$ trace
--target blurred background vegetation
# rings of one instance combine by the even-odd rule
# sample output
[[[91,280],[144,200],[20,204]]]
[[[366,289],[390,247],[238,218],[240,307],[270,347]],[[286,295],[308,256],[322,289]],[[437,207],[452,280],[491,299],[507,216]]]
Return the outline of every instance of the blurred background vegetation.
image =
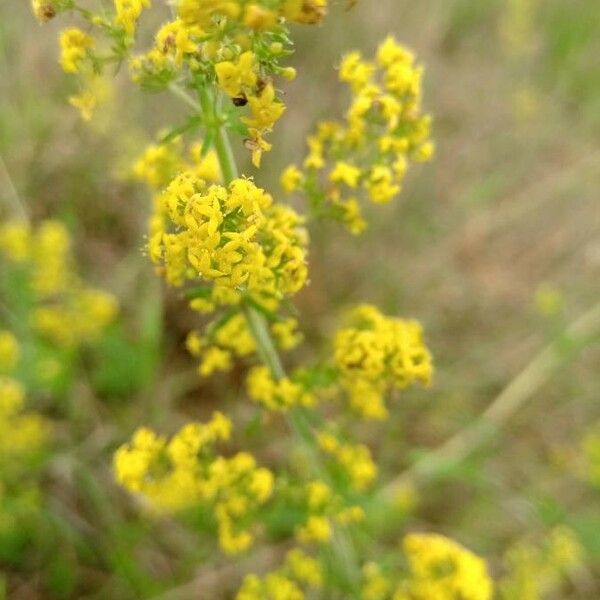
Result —
[[[422,319],[437,364],[433,388],[407,393],[394,402],[394,417],[383,435],[367,429],[365,435],[382,466],[382,478],[391,479],[456,434],[459,446],[474,432],[465,452],[435,455],[412,488],[404,487],[405,517],[387,533],[391,545],[405,528],[431,528],[451,536],[487,557],[495,574],[502,573],[505,553],[519,543],[543,544],[554,527],[565,524],[575,532],[586,554],[578,574],[548,588],[543,598],[600,598],[600,502],[589,476],[590,433],[600,418],[600,346],[592,328],[576,339],[568,327],[598,303],[600,272],[600,3],[595,0],[360,0],[352,10],[339,1],[322,27],[296,30],[298,79],[285,87],[288,109],[272,140],[276,151],[266,156],[256,182],[277,193],[279,171],[303,152],[305,135],[316,118],[339,114],[347,100],[334,72],[341,55],[354,47],[369,55],[388,32],[414,49],[426,69],[425,107],[434,115],[435,161],[412,170],[400,197],[389,205],[372,207],[367,232],[356,239],[334,224],[311,224],[311,283],[297,301],[307,342],[293,360],[323,356],[344,307],[368,300],[389,313]],[[149,201],[146,190],[129,178],[129,165],[162,125],[183,119],[184,108],[167,96],[140,95],[123,72],[116,75],[117,90],[90,126],[65,102],[72,84],[58,67],[57,22],[39,27],[24,0],[3,0],[0,4],[0,194],[5,202],[19,198],[35,221],[51,216],[66,222],[74,237],[81,270],[87,280],[118,295],[122,316],[92,352],[82,356],[56,400],[41,388],[29,398],[31,407],[51,414],[57,424],[54,444],[43,469],[41,512],[11,528],[9,519],[0,519],[0,567],[6,596],[14,600],[40,598],[214,598],[244,571],[206,554],[201,542],[202,519],[145,521],[111,479],[110,454],[142,422],[169,433],[184,422],[226,405],[248,426],[238,444],[252,444],[266,455],[286,451],[257,436],[251,408],[242,401],[242,371],[201,383],[182,343],[194,321],[181,297],[162,289],[142,251]],[[525,369],[524,384],[506,402],[517,400],[500,427],[477,425],[479,416]],[[248,174],[253,172],[243,148],[237,149]],[[595,453],[600,464],[600,436]]]

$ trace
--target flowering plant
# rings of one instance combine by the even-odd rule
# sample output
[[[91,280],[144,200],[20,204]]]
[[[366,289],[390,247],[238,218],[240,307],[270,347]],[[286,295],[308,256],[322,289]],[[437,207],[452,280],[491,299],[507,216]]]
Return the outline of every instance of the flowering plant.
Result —
[[[245,391],[266,420],[283,421],[295,436],[299,459],[263,467],[246,451],[231,455],[225,449],[234,425],[221,411],[205,423],[190,423],[169,439],[143,426],[114,455],[115,478],[128,490],[149,502],[152,510],[175,512],[200,504],[211,516],[222,552],[238,555],[273,535],[270,524],[283,502],[293,507],[294,518],[278,534],[291,546],[275,571],[246,575],[236,596],[240,600],[269,598],[340,597],[416,599],[436,597],[484,600],[491,597],[492,584],[483,561],[451,540],[431,534],[409,534],[404,540],[404,556],[377,555],[363,540],[377,493],[378,469],[369,448],[357,439],[360,421],[384,421],[388,416],[386,401],[392,390],[431,382],[432,359],[418,322],[384,315],[374,305],[357,306],[336,334],[330,362],[286,369],[280,354],[302,342],[298,319],[290,312],[292,297],[308,283],[308,221],[315,218],[337,218],[356,235],[367,226],[359,205],[362,196],[374,203],[388,202],[399,193],[409,162],[430,160],[434,149],[429,137],[431,117],[422,112],[421,69],[412,53],[389,36],[378,48],[373,62],[352,51],[341,60],[339,78],[350,85],[352,99],[344,120],[322,122],[308,138],[308,153],[301,166],[289,165],[280,177],[284,191],[304,194],[309,212],[305,217],[239,173],[229,136],[239,139],[257,168],[272,147],[267,136],[286,111],[279,86],[296,72],[284,63],[292,51],[292,27],[296,24],[318,24],[327,14],[327,0],[181,0],[174,5],[172,18],[157,29],[151,49],[134,54],[136,32],[149,0],[116,0],[113,9],[95,13],[74,0],[34,0],[34,13],[43,22],[62,12],[76,12],[84,27],[67,27],[60,35],[61,67],[78,78],[83,91],[69,100],[90,120],[98,103],[93,87],[111,65],[127,61],[133,80],[145,89],[172,91],[190,107],[188,119],[142,153],[132,171],[153,190],[152,215],[149,220],[147,255],[168,284],[181,289],[193,311],[213,316],[203,329],[190,332],[186,347],[199,361],[200,377],[230,369],[237,359],[250,364]],[[203,137],[183,149],[200,129]]]
[[[509,599],[520,583],[508,577],[495,587],[485,560],[455,541],[437,533],[404,531],[402,520],[414,489],[387,477],[363,435],[367,427],[381,431],[391,423],[390,405],[414,386],[430,386],[433,375],[433,359],[420,321],[386,314],[371,304],[361,304],[336,317],[338,327],[324,360],[297,362],[290,351],[303,343],[303,322],[293,298],[309,283],[310,229],[318,219],[336,220],[357,236],[367,228],[366,205],[388,203],[401,193],[404,177],[411,166],[434,158],[430,115],[423,109],[423,68],[413,53],[390,35],[381,42],[370,59],[353,50],[340,59],[339,80],[348,86],[349,103],[344,115],[319,122],[308,136],[306,156],[290,162],[280,175],[281,192],[260,187],[260,168],[269,158],[272,131],[286,115],[284,84],[297,75],[289,64],[296,27],[320,24],[327,14],[328,0],[178,0],[165,7],[143,0],[115,0],[95,9],[82,0],[32,0],[34,14],[42,24],[63,14],[74,21],[59,36],[60,64],[80,88],[68,100],[88,122],[103,110],[107,84],[115,69],[127,68],[134,83],[145,91],[172,93],[189,111],[181,123],[167,123],[133,163],[130,174],[149,188],[149,214],[144,251],[156,274],[185,299],[197,322],[184,341],[202,379],[238,368],[244,371],[244,397],[263,436],[286,438],[286,452],[275,457],[240,446],[235,434],[243,428],[226,401],[205,421],[189,422],[172,434],[142,424],[113,454],[114,479],[131,495],[136,511],[150,519],[183,519],[190,514],[201,514],[209,552],[237,561],[265,547],[275,548],[274,565],[241,565],[236,600],[293,600],[324,598],[360,598],[366,600],[489,600],[498,591]],[[67,233],[48,222],[35,233],[19,222],[0,230],[0,253],[30,270],[34,294],[32,326],[40,336],[61,347],[74,348],[97,337],[117,312],[113,297],[85,286],[69,269]],[[538,571],[563,569],[570,561],[547,561],[544,553],[525,547]],[[391,549],[375,524],[382,514],[399,538]],[[8,333],[0,341],[8,365],[16,361],[17,345]],[[138,49],[141,30],[159,22],[147,47]],[[577,556],[576,543],[560,529],[555,538]],[[251,171],[242,173],[235,158],[246,152]],[[20,419],[21,401],[15,400],[7,416]],[[38,425],[40,444],[48,442],[44,427]],[[294,196],[294,205],[282,201],[283,195]]]

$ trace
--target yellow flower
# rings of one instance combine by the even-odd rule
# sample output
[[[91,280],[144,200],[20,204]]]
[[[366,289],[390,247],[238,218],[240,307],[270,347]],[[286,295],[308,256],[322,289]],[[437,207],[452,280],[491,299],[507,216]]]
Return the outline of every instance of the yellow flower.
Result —
[[[246,51],[240,55],[236,63],[229,61],[218,62],[215,66],[215,70],[219,87],[231,97],[237,97],[244,91],[255,87],[257,79],[255,56],[252,51]]]
[[[341,220],[352,234],[357,235],[361,233],[366,227],[366,222],[362,216],[362,212],[359,204],[355,197],[344,200],[335,195],[331,199],[332,204],[339,209],[341,214],[340,217]]]
[[[226,371],[230,369],[232,364],[230,352],[213,347],[206,351],[203,355],[202,361],[199,367],[199,374],[204,377],[207,377],[211,375],[216,371]]]
[[[70,261],[71,241],[68,231],[62,223],[51,219],[40,224],[33,237],[31,245],[32,259],[32,277],[31,284],[34,290],[41,296],[51,296],[67,289],[74,279],[70,267]]]
[[[299,290],[306,282],[306,237],[301,218],[290,208],[273,203],[272,197],[246,179],[235,179],[227,188],[215,185],[209,186],[192,171],[187,171],[176,177],[159,197],[156,208],[155,229],[149,243],[149,254],[153,261],[161,266],[168,281],[174,285],[182,285],[186,279],[200,278],[214,284],[209,298],[202,298],[198,309],[209,310],[215,305],[239,303],[241,289],[251,294],[258,300],[272,303]]]
[[[311,208],[317,216],[334,218],[344,223],[353,234],[360,233],[366,227],[357,197],[343,198],[340,183],[355,190],[359,185],[373,203],[387,203],[401,191],[401,184],[405,176],[409,161],[422,162],[430,160],[435,148],[429,138],[431,119],[421,111],[422,79],[422,68],[414,64],[414,55],[389,36],[378,48],[375,62],[364,60],[359,52],[350,52],[341,61],[339,75],[341,80],[350,83],[352,98],[343,122],[322,122],[307,138],[308,152],[302,164],[304,172],[286,172],[284,190],[295,191],[299,182],[309,182],[301,187],[309,198]]]
[[[218,182],[222,180],[221,171],[218,158],[214,149],[209,150],[203,154],[203,143],[197,142],[190,147],[190,154],[192,162],[192,169],[198,178],[210,182]]]
[[[157,436],[153,431],[147,428],[140,428],[135,432],[130,446],[121,446],[116,452],[113,460],[115,475],[117,481],[132,491],[139,491],[143,489],[145,476],[149,469],[151,464],[158,456],[160,452],[165,446],[165,440],[162,436]]]
[[[282,187],[286,193],[291,193],[299,189],[302,183],[303,179],[303,175],[301,171],[294,165],[290,165],[281,173],[280,183]]]
[[[349,483],[356,491],[363,491],[370,487],[377,475],[377,467],[372,459],[371,454],[367,446],[360,444],[355,445],[341,442],[329,432],[320,432],[317,437],[321,449],[333,459],[342,467],[348,477]]]
[[[352,52],[343,58],[340,68],[340,80],[351,84],[353,90],[358,91],[367,85],[370,81],[375,69],[374,65],[362,60],[360,52]]]
[[[379,46],[377,50],[377,60],[380,65],[387,68],[399,62],[403,63],[412,64],[414,61],[414,54],[407,48],[397,43],[393,36],[388,36]]]
[[[284,350],[289,350],[297,346],[303,339],[303,334],[297,331],[298,323],[296,319],[292,318],[274,323],[271,327],[271,331],[279,347]]]
[[[315,136],[309,136],[307,139],[307,144],[309,148],[309,152],[303,164],[305,169],[319,169],[323,168],[325,164],[324,155],[324,148],[322,142]]]
[[[336,335],[334,342],[334,353],[336,366],[340,373],[342,386],[348,393],[351,407],[365,418],[372,419],[384,419],[388,414],[382,397],[389,388],[402,389],[416,382],[426,385],[430,383],[433,369],[431,356],[423,341],[423,333],[419,322],[388,317],[380,313],[373,305],[360,305],[349,315],[349,326],[340,330]]]
[[[321,22],[327,12],[328,0],[284,0],[283,7],[283,14],[288,19],[299,23],[308,24],[315,24]]]
[[[79,29],[74,27],[66,29],[61,32],[59,40],[61,51],[61,57],[60,62],[64,71],[68,73],[78,73],[81,69],[82,63],[95,43],[93,38]]]
[[[352,188],[356,188],[361,174],[361,170],[353,165],[343,161],[337,161],[334,169],[330,172],[329,177],[330,181],[334,183],[343,183]]]
[[[320,587],[322,584],[322,568],[319,562],[315,559],[299,549],[293,549],[286,554],[285,565],[295,580],[312,587]]]
[[[409,583],[410,597],[416,600],[427,600],[431,598],[442,598],[468,600],[491,600],[493,592],[493,583],[488,573],[485,562],[480,558],[454,541],[437,534],[415,534],[408,534],[403,541],[404,551],[408,559],[410,568],[410,578]]]
[[[366,515],[364,509],[361,507],[356,505],[352,505],[338,512],[336,516],[336,520],[341,524],[345,525],[349,524],[358,523],[364,521]]]
[[[377,203],[385,203],[389,201],[400,192],[400,186],[395,183],[393,172],[388,166],[377,165],[371,171],[365,184],[367,191],[372,202]]]
[[[133,36],[137,25],[137,22],[144,8],[150,7],[150,0],[114,0],[115,8],[116,11],[115,22],[117,26],[123,29],[128,36]]]
[[[526,538],[518,540],[508,548],[504,558],[504,575],[498,583],[499,597],[510,599],[517,598],[526,600],[554,596],[560,596],[565,582],[572,578],[573,572],[581,566],[584,558],[584,551],[574,532],[565,526],[558,526],[545,533],[541,542],[536,543]]]
[[[17,263],[22,270],[35,301],[29,312],[28,321],[35,331],[57,346],[72,346],[96,339],[117,313],[117,304],[113,295],[85,286],[75,271],[69,233],[62,223],[48,219],[33,230],[23,221],[10,221],[0,226],[0,252],[9,262]]]
[[[429,161],[433,157],[435,150],[435,146],[433,142],[426,142],[419,146],[414,149],[411,156],[415,161],[420,162],[425,162]]]
[[[0,224],[0,251],[6,258],[12,262],[20,263],[24,262],[29,258],[31,246],[30,229],[27,221],[16,220],[13,220]]]
[[[179,145],[176,141],[169,144],[152,144],[148,146],[134,164],[132,170],[133,175],[138,179],[144,181],[154,189],[159,189],[167,185],[183,167],[184,163],[180,155],[179,149]]]
[[[93,92],[89,90],[85,90],[78,94],[73,95],[68,98],[70,104],[79,110],[82,119],[86,121],[90,121],[94,113],[97,103],[97,99]]]
[[[242,586],[236,595],[234,600],[304,600],[305,596],[301,589],[290,579],[282,574],[276,572],[267,574],[263,580],[254,574],[248,575],[244,578]]]
[[[20,382],[10,377],[0,376],[0,414],[5,417],[17,414],[23,407],[25,395],[25,391]]]
[[[361,600],[382,600],[388,597],[392,584],[390,580],[383,574],[381,568],[375,563],[366,563],[362,569],[362,573]]]
[[[244,141],[245,146],[251,151],[252,164],[257,168],[260,168],[261,161],[263,152],[269,152],[273,145],[265,141],[260,130],[253,128],[248,129],[250,137]]]
[[[156,35],[156,47],[164,54],[172,54],[177,65],[181,65],[186,56],[197,53],[199,49],[199,44],[193,39],[203,34],[200,28],[186,25],[181,19],[176,19],[167,23],[160,28]]]
[[[22,385],[17,381],[8,377],[0,376],[0,461],[9,465],[13,464],[17,461],[24,460],[29,456],[35,455],[47,442],[50,435],[50,427],[46,419],[36,413],[23,411],[25,391]]]
[[[316,401],[315,397],[310,393],[304,390],[302,386],[286,377],[278,380],[274,380],[267,366],[257,366],[250,370],[247,379],[247,391],[250,398],[255,401],[263,405],[266,409],[277,411],[284,411],[293,406],[312,406]]]
[[[305,524],[297,529],[296,536],[298,540],[304,543],[323,543],[328,542],[331,538],[333,533],[330,521],[326,516],[310,515]]]
[[[266,8],[255,3],[251,3],[246,7],[244,17],[244,24],[254,30],[260,31],[273,28],[277,22],[277,14],[273,11]]]
[[[239,452],[228,459],[214,454],[215,444],[229,440],[231,432],[231,422],[221,413],[215,413],[208,423],[188,423],[168,441],[148,428],[141,428],[134,435],[131,442],[120,447],[114,455],[114,469],[116,480],[128,490],[145,496],[157,510],[176,511],[194,505],[202,506],[214,519],[220,546],[224,552],[231,554],[238,553],[248,548],[255,537],[248,528],[256,511],[271,498],[274,485],[273,475],[266,469],[257,466],[255,459],[249,453]]]
[[[250,118],[242,116],[241,121],[250,127],[260,130],[269,130],[281,116],[285,109],[285,105],[275,98],[275,91],[273,86],[269,82],[258,96],[252,96],[248,97],[248,102],[252,115]]]
[[[178,15],[188,24],[195,25],[205,30],[209,30],[216,26],[212,16],[221,15],[233,20],[236,20],[240,16],[241,9],[238,1],[230,0],[211,0],[207,1],[203,0],[180,0],[178,4]]]
[[[322,481],[316,480],[308,483],[306,488],[307,494],[307,503],[308,507],[311,512],[321,512],[326,509],[333,498],[333,493],[330,487]]]
[[[322,568],[319,561],[299,549],[293,549],[287,553],[284,563],[280,568],[261,577],[251,573],[245,577],[241,587],[236,596],[236,600],[302,600],[306,597],[302,588],[319,588],[322,584]]]

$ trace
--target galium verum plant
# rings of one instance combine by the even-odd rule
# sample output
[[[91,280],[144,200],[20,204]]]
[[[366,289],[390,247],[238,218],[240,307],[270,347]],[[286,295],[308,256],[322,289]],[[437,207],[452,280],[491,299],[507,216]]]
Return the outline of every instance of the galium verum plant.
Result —
[[[389,36],[379,46],[372,61],[353,51],[342,59],[338,77],[349,85],[350,101],[344,117],[320,123],[307,138],[308,152],[302,162],[293,163],[280,175],[283,191],[304,196],[308,214],[300,214],[238,171],[233,149],[247,151],[257,169],[271,148],[269,135],[286,110],[279,88],[296,73],[286,62],[293,49],[291,35],[295,25],[317,25],[327,15],[327,0],[175,0],[168,8],[146,0],[115,0],[97,13],[78,0],[33,0],[33,12],[42,23],[64,12],[77,20],[60,34],[60,65],[77,79],[80,91],[69,100],[89,120],[102,99],[93,90],[119,65],[127,63],[133,81],[143,89],[175,93],[189,110],[187,118],[163,134],[140,155],[131,172],[151,189],[152,200],[146,253],[168,285],[179,288],[204,325],[189,333],[186,347],[199,362],[200,377],[229,369],[239,360],[249,365],[245,392],[275,432],[286,425],[294,435],[295,452],[266,468],[250,452],[227,450],[234,423],[221,411],[204,423],[189,423],[169,438],[143,426],[114,455],[115,478],[153,512],[173,514],[192,506],[203,508],[222,552],[233,556],[278,538],[286,541],[279,566],[269,572],[245,573],[236,600],[324,598],[488,600],[493,586],[484,561],[456,542],[434,533],[407,533],[401,550],[382,550],[369,540],[370,513],[377,505],[378,471],[376,458],[358,436],[361,421],[386,421],[390,392],[432,381],[432,359],[419,322],[385,315],[372,305],[360,305],[349,312],[333,341],[329,362],[286,369],[280,355],[303,341],[291,302],[307,282],[308,224],[314,218],[338,219],[356,235],[364,229],[363,202],[386,203],[398,195],[409,164],[431,159],[434,147],[429,137],[431,118],[422,110],[422,69],[412,52]],[[165,17],[149,48],[139,53],[136,46],[138,23],[150,9]]]

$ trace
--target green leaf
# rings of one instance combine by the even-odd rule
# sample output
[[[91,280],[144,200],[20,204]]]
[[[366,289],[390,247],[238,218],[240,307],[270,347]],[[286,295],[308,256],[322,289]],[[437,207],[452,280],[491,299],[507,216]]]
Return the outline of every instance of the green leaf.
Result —
[[[208,128],[206,131],[204,140],[202,145],[200,154],[202,159],[206,156],[213,145],[214,137],[214,131],[212,128]]]
[[[182,135],[190,131],[193,131],[199,128],[202,122],[200,117],[197,115],[193,115],[188,118],[186,122],[179,126],[171,130],[164,136],[160,139],[160,143],[164,144],[169,142]],[[204,144],[203,146],[203,157],[204,155]],[[205,142],[206,145],[206,139]]]

